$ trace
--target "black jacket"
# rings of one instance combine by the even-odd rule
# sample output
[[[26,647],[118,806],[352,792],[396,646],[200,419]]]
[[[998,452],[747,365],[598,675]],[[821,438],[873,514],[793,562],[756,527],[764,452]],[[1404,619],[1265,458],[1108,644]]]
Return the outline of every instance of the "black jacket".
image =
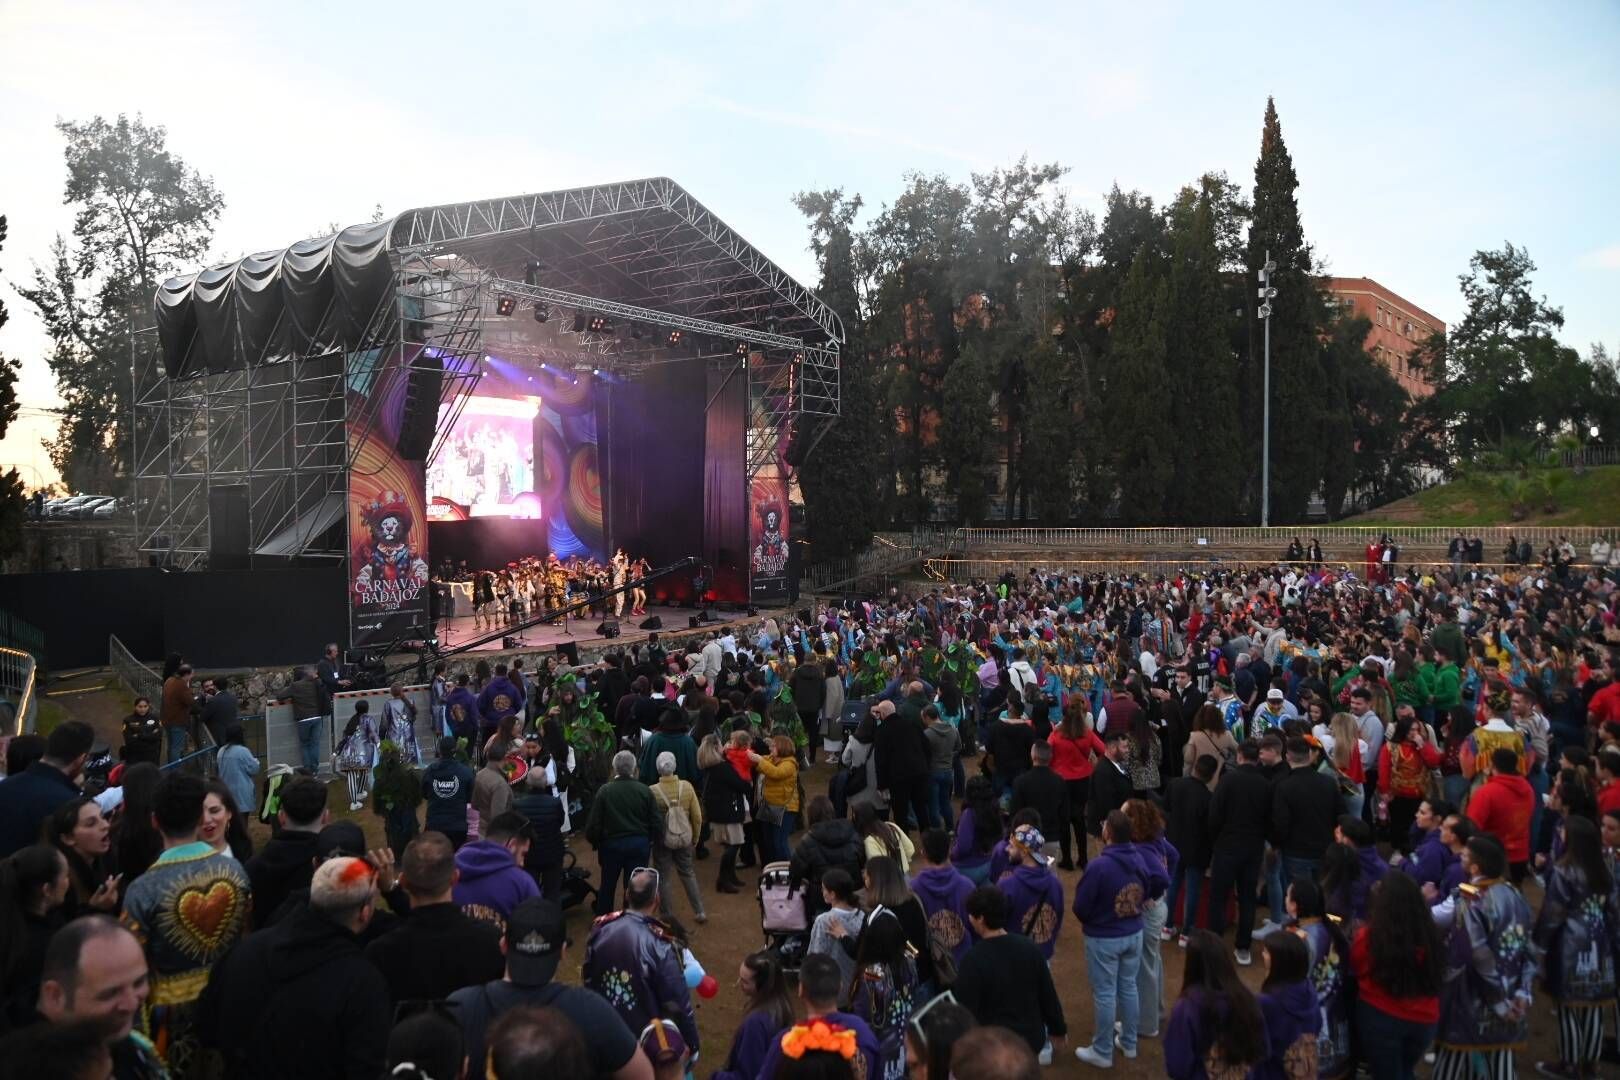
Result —
[[[252,922],[254,930],[266,927],[291,894],[302,889],[307,892],[313,876],[317,834],[313,832],[283,830],[279,835],[272,837],[261,851],[248,861],[245,870],[249,879],[253,901]]]
[[[1171,782],[1166,790],[1166,838],[1178,852],[1181,865],[1201,869],[1209,866],[1210,838],[1208,831],[1209,810],[1214,795],[1203,782],[1192,776],[1183,776]]]
[[[815,823],[804,835],[792,854],[790,864],[790,879],[793,884],[805,883],[808,908],[818,911],[823,907],[820,886],[822,877],[828,869],[836,867],[848,871],[858,886],[865,859],[863,840],[848,819],[833,818]]]
[[[61,770],[43,761],[35,761],[22,773],[0,784],[0,859],[40,841],[42,825],[58,806],[80,796],[82,792]]]
[[[1032,723],[997,721],[990,728],[985,738],[985,747],[992,760],[992,772],[1002,782],[1009,785],[1031,767],[1030,750],[1036,740],[1036,733]]]
[[[826,677],[820,664],[813,660],[809,660],[797,667],[790,678],[790,684],[795,709],[802,713],[812,712],[819,713],[825,700]]]
[[[514,798],[512,809],[530,821],[534,833],[525,864],[532,871],[563,864],[565,847],[563,834],[564,808],[561,799],[549,789],[544,790],[521,788]]]
[[[748,800],[753,796],[753,785],[740,777],[729,760],[723,760],[703,771],[702,808],[704,819],[714,824],[742,824],[745,818]]]
[[[225,1075],[252,1080],[296,1076],[310,1080],[375,1080],[384,1070],[386,1044],[391,1024],[390,989],[380,971],[366,960],[354,935],[319,914],[305,908],[270,930],[249,935],[216,964],[196,1008],[197,1031],[204,1045],[218,1049],[225,1057]]]
[[[229,727],[240,722],[240,712],[236,696],[228,691],[222,691],[207,699],[201,709],[201,719],[217,743],[223,745],[225,734]]]
[[[491,923],[468,916],[450,902],[416,908],[391,931],[366,946],[364,955],[382,974],[394,1001],[444,999],[456,990],[501,978],[505,972],[500,930]]]
[[[1104,758],[1097,761],[1090,782],[1086,815],[1088,833],[1093,836],[1101,836],[1103,823],[1109,813],[1121,807],[1132,796],[1134,789],[1128,770],[1123,772],[1110,759]]]
[[[1293,768],[1273,785],[1271,842],[1283,855],[1320,860],[1328,845],[1334,841],[1335,831],[1342,804],[1337,780],[1309,766]]]
[[[1223,770],[1211,803],[1209,828],[1212,841],[1212,850],[1241,851],[1262,846],[1270,834],[1272,787],[1259,766],[1253,763],[1243,763],[1236,767]]]
[[[881,721],[877,731],[874,745],[878,786],[879,790],[889,790],[893,784],[901,784],[928,778],[931,774],[929,749],[920,720],[906,712],[898,711]]]
[[[1069,797],[1067,785],[1051,768],[1031,767],[1013,783],[1011,809],[1015,813],[1026,808],[1034,808],[1040,815],[1040,829],[1055,840],[1069,819]]]

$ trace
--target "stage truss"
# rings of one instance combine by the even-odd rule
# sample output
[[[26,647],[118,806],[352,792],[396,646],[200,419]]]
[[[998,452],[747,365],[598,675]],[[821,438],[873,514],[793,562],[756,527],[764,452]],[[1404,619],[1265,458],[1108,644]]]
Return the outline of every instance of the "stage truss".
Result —
[[[388,364],[442,372],[443,436],[479,379],[484,352],[632,379],[651,364],[698,356],[748,379],[747,473],[750,480],[768,466],[800,462],[840,414],[839,353],[844,330],[834,312],[667,178],[651,179],[407,211],[386,224],[394,285],[347,348],[330,347],[295,356],[271,344],[253,356],[236,355],[231,368],[185,378],[168,377],[155,333],[138,334],[133,365],[138,543],[143,551],[179,569],[206,565],[211,546],[210,492],[223,487],[246,491],[249,553],[339,559],[346,554],[343,507],[347,493],[351,427],[365,433],[378,422],[378,399],[344,393],[347,386],[369,384]],[[550,306],[556,326],[549,342],[537,344],[518,331],[537,302]],[[580,311],[609,317],[612,333],[562,331]],[[511,317],[497,313],[501,296],[520,302]],[[323,321],[339,322],[335,295]],[[668,330],[682,331],[679,347],[668,345]]]

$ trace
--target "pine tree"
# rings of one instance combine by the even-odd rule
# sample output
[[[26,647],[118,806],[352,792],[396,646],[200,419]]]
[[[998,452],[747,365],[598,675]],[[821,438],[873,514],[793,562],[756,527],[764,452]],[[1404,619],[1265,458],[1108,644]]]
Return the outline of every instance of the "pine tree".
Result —
[[[1196,524],[1229,522],[1240,518],[1244,464],[1238,456],[1244,442],[1237,390],[1238,367],[1227,330],[1225,289],[1210,197],[1207,191],[1200,193],[1191,219],[1172,236],[1172,255],[1165,323],[1169,429],[1177,443],[1172,478],[1164,504],[1167,521]]]
[[[0,558],[21,549],[22,544],[22,526],[26,512],[23,481],[16,469],[13,468],[0,475]],[[8,426],[18,415],[19,403],[15,390],[19,364],[0,353],[0,438],[3,438]],[[7,232],[7,218],[0,214],[0,247],[4,244]],[[0,299],[0,329],[7,323],[9,316],[4,302]]]
[[[1059,350],[1049,338],[1036,342],[1025,357],[1028,399],[1025,410],[1026,422],[1023,445],[1026,462],[1025,483],[1038,520],[1045,525],[1062,525],[1073,516],[1077,477],[1078,424],[1076,418],[1080,392],[1080,369],[1073,359]]]
[[[1247,305],[1254,314],[1250,327],[1250,369],[1244,382],[1258,391],[1263,386],[1263,327],[1258,316],[1258,274],[1268,257],[1277,265],[1270,282],[1277,290],[1270,320],[1270,381],[1271,391],[1270,520],[1276,524],[1303,520],[1311,496],[1321,485],[1325,462],[1323,441],[1315,435],[1323,418],[1324,373],[1321,358],[1321,340],[1327,313],[1317,283],[1312,251],[1305,241],[1295,193],[1298,181],[1272,99],[1268,98],[1255,174],[1253,213],[1248,245]],[[1249,434],[1243,444],[1245,472],[1256,477],[1254,487],[1258,492],[1263,396],[1256,392],[1244,426]]]
[[[1164,520],[1166,495],[1173,471],[1169,418],[1164,398],[1167,380],[1165,315],[1168,309],[1168,285],[1158,273],[1158,262],[1144,246],[1133,259],[1126,277],[1110,339],[1107,369],[1110,428],[1124,434],[1113,446],[1119,490],[1119,519],[1122,524],[1158,523]]]
[[[820,296],[842,319],[846,336],[840,359],[841,416],[815,447],[799,469],[799,482],[805,501],[811,558],[819,561],[844,557],[865,547],[882,521],[878,482],[884,426],[879,424],[872,368],[865,347],[853,224],[862,204],[859,195],[846,200],[840,190],[799,194],[794,202],[810,220],[811,246],[821,269]]]
[[[942,382],[943,410],[938,443],[949,492],[955,496],[957,520],[963,524],[973,524],[987,518],[994,489],[994,415],[990,362],[980,341],[971,339],[947,371]]]

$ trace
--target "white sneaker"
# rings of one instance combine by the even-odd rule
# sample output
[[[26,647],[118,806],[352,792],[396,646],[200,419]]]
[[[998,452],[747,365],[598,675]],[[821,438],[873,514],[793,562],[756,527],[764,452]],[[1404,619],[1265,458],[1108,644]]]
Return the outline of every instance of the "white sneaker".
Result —
[[[1252,962],[1251,954],[1249,949],[1235,949],[1235,962],[1240,966],[1250,966]]]
[[[1053,1060],[1053,1048],[1050,1042],[1047,1042],[1041,1050],[1038,1056],[1038,1064],[1043,1067],[1050,1066]]]
[[[1137,1050],[1133,1049],[1129,1050],[1125,1049],[1119,1035],[1116,1035],[1114,1041],[1115,1048],[1128,1059],[1135,1059],[1137,1056]]]
[[[1178,947],[1185,950],[1188,946],[1188,937],[1185,933],[1178,935],[1177,942]]]
[[[1075,1048],[1075,1055],[1078,1060],[1095,1068],[1102,1069],[1111,1069],[1113,1064],[1112,1058],[1100,1055],[1088,1045]]]
[[[1271,919],[1267,919],[1254,931],[1253,936],[1262,939],[1271,934],[1284,928]]]
[[[1161,940],[1167,942],[1174,940],[1176,936],[1176,931],[1174,927],[1167,925],[1161,929]]]

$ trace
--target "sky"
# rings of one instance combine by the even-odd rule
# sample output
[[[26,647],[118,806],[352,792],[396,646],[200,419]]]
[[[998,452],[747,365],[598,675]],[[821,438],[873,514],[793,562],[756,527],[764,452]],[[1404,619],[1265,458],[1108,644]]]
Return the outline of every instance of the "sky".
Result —
[[[1594,341],[1620,347],[1620,9],[1616,0],[1215,7],[1203,4],[761,1],[557,4],[299,2],[133,4],[111,0],[0,0],[0,208],[11,228],[0,262],[0,290],[11,312],[0,351],[21,360],[24,415],[0,442],[0,466],[17,465],[29,485],[55,478],[39,442],[54,429],[55,390],[40,323],[15,290],[71,221],[57,120],[139,113],[169,129],[169,148],[215,181],[226,199],[211,262],[275,247],[384,211],[658,175],[673,178],[778,264],[811,286],[816,278],[794,192],[839,187],[877,208],[897,196],[908,172],[941,173],[959,181],[1020,158],[1063,163],[1069,197],[1096,211],[1112,183],[1164,199],[1206,171],[1221,170],[1251,189],[1265,99],[1273,94],[1297,172],[1305,233],[1335,275],[1370,277],[1451,324],[1461,314],[1457,280],[1474,251],[1513,241],[1537,261],[1536,287],[1565,312],[1564,342],[1586,353]]]

